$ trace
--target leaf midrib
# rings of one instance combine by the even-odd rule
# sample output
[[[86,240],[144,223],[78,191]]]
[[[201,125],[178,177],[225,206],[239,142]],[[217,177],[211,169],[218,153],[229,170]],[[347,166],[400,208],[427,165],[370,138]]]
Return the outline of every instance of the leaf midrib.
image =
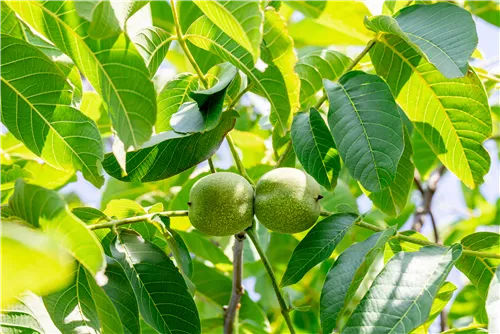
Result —
[[[6,85],[7,85],[30,106],[30,108],[36,112],[43,120],[49,127],[52,131],[58,135],[58,136],[81,162],[82,164],[97,181],[98,178],[96,178],[92,171],[79,155],[74,150],[66,141],[59,132],[55,130],[55,129],[52,125],[37,109],[30,101],[26,98],[13,86],[3,77],[0,78]],[[66,106],[70,108],[72,107],[70,106]],[[62,166],[58,163],[61,168]],[[18,110],[17,107],[16,110]]]
[[[112,88],[115,93],[122,108],[122,110],[127,111],[119,93],[117,89],[107,73],[103,67],[101,63],[97,58],[92,50],[88,46],[85,42],[83,38],[79,35],[57,15],[44,7],[42,3],[34,2],[36,5],[51,16],[62,25],[66,27],[66,28],[76,39],[80,40],[87,50],[89,54],[93,57],[96,63],[99,67],[109,83],[110,87]],[[135,148],[138,146],[135,136],[134,131],[127,112],[124,112],[125,118],[129,126],[129,133],[131,134]]]

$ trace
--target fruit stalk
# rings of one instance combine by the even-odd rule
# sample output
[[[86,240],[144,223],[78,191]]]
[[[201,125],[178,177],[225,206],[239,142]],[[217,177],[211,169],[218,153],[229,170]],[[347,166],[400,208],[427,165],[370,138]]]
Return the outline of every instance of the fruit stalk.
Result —
[[[258,236],[256,235],[254,225],[251,227],[246,230],[246,231],[251,240],[255,247],[268,274],[271,279],[271,282],[280,306],[282,314],[284,318],[288,328],[291,334],[296,334],[289,314],[290,310],[285,301],[278,285],[274,272],[270,263],[260,243]]]
[[[229,304],[225,310],[224,323],[224,333],[227,334],[238,333],[238,315],[241,304],[239,304],[244,293],[244,288],[242,283],[243,277],[243,258],[244,242],[246,238],[246,232],[242,232],[234,235],[235,241],[233,248],[233,281],[231,298]]]
[[[237,168],[240,174],[253,186],[255,186],[255,184],[252,179],[251,179],[247,173],[245,168],[239,156],[237,151],[233,140],[229,132],[226,136],[227,141],[229,145],[234,160]]]

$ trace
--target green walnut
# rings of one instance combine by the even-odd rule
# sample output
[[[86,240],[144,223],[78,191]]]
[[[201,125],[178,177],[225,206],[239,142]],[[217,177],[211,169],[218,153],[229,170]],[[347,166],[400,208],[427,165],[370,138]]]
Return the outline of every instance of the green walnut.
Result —
[[[312,227],[317,220],[320,214],[320,205],[319,201],[322,197],[320,193],[320,185],[309,175],[300,170],[293,168],[279,168],[266,173],[259,181],[256,186],[255,205],[254,203],[256,217],[264,226],[270,230],[278,232],[291,234],[301,232]]]
[[[220,172],[203,177],[197,181],[190,190],[189,203],[189,218],[192,225],[200,231],[206,234],[214,236],[226,236],[236,234],[251,226],[253,218],[253,208],[254,192],[253,188],[247,180],[238,174],[226,172]]]

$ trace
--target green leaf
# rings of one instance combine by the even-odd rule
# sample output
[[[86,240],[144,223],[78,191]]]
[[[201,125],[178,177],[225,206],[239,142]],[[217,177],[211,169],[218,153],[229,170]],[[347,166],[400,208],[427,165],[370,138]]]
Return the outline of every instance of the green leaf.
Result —
[[[92,207],[78,207],[71,210],[73,214],[81,220],[88,224],[94,224],[102,221],[103,220],[107,220],[109,219],[106,214]]]
[[[474,320],[477,322],[482,323],[478,319],[483,313],[486,317],[485,301],[479,294],[476,288],[472,285],[468,284],[461,289],[455,297],[448,313],[448,317],[453,327],[460,327],[469,324]]]
[[[322,193],[321,206],[326,210],[336,213],[344,212],[347,213],[358,213],[358,207],[357,202],[355,197],[352,193],[348,185],[341,179],[338,182],[334,192],[329,191],[325,190]]]
[[[327,5],[328,1],[286,1],[285,3],[292,8],[301,12],[308,17],[314,18],[318,18],[321,14]]]
[[[169,32],[157,27],[148,27],[138,32],[138,33],[133,40],[138,50],[144,58],[150,74],[150,78],[154,76],[167,54],[172,40],[172,36]]]
[[[145,215],[147,212],[141,205],[134,201],[127,199],[121,199],[119,200],[111,200],[107,205],[104,211],[104,214],[109,217],[117,217],[114,219],[120,219],[137,216]],[[136,223],[125,225],[125,227],[132,229],[138,232],[141,236],[147,240],[152,241],[158,228],[156,226],[146,220],[143,221]]]
[[[497,315],[498,311],[500,307],[500,266],[498,266],[492,279],[489,287],[489,291],[486,300],[486,308],[488,316],[489,323],[488,324],[488,329],[490,333],[495,333],[500,332],[500,319]]]
[[[334,81],[339,78],[350,63],[351,60],[346,56],[339,52],[331,50],[319,50],[308,53],[300,58],[295,67],[295,69],[300,79],[300,97],[301,107],[303,108],[311,106],[314,102],[316,93],[323,88],[323,79]],[[314,4],[318,2],[310,2]]]
[[[456,244],[449,248],[432,246],[423,247],[417,252],[401,252],[391,259],[377,277],[344,327],[343,333],[382,333],[409,332],[424,323],[430,313],[432,302],[453,266],[460,256],[462,251],[461,245]]]
[[[463,77],[468,71],[468,60],[477,46],[478,40],[474,22],[470,13],[460,7],[450,3],[444,2],[430,5],[415,5],[403,8],[397,13],[395,18],[384,15],[377,16],[365,19],[365,25],[373,31],[391,34],[398,36],[436,67],[443,75],[449,78]]]
[[[190,133],[210,131],[216,127],[220,121],[226,92],[228,87],[235,77],[238,71],[231,63],[226,62],[222,64],[214,66],[207,74],[210,88],[199,90],[189,92],[189,96],[195,102],[187,102],[181,105],[178,111],[171,116],[170,124],[174,130],[179,133]]]
[[[90,274],[79,264],[73,273],[74,279],[72,283],[64,289],[52,294],[43,297],[43,301],[52,320],[59,330],[64,333],[69,333],[78,332],[78,329],[83,328],[83,331],[91,333],[124,333],[119,316],[112,302]]]
[[[199,232],[195,230],[189,232],[177,231],[187,245],[189,251],[199,258],[209,261],[215,265],[218,264],[231,264],[231,262],[221,249]]]
[[[27,184],[21,180],[17,180],[14,193],[9,201],[9,205],[14,215],[23,219],[34,227],[39,227],[54,240],[55,240],[70,254],[83,265],[95,276],[104,269],[105,263],[103,250],[99,242],[93,233],[86,228],[83,222],[78,219],[70,212],[65,203],[56,192],[33,185]]]
[[[324,82],[330,104],[328,116],[329,126],[342,159],[353,178],[360,182],[366,190],[377,192],[389,186],[395,179],[398,164],[404,148],[402,120],[398,112],[396,104],[389,88],[385,82],[377,76],[358,71],[351,71],[340,78],[337,84],[325,79]]]
[[[487,298],[490,283],[495,275],[495,268],[499,265],[500,260],[496,259],[484,258],[466,255],[462,255],[456,265],[457,269],[463,272],[477,289],[480,295],[483,299]],[[478,232],[467,236],[460,241],[464,250],[480,251],[485,252],[498,252],[498,246],[500,243],[500,234],[489,232]]]
[[[356,45],[365,46],[373,34],[360,23],[365,16],[369,16],[370,12],[364,3],[360,2],[344,1],[328,1],[321,14],[316,19],[306,18],[290,25],[289,28],[290,34],[298,45],[312,45],[319,46],[342,45]]]
[[[121,321],[123,328],[124,334],[131,334],[140,333],[139,316],[139,311],[136,298],[130,282],[120,264],[114,259],[106,255],[106,260],[107,264],[105,274],[107,278],[107,283],[101,287],[103,289],[115,307]]]
[[[5,334],[18,333],[43,334],[44,332],[42,327],[34,315],[32,310],[22,299],[16,298],[14,304],[11,304],[7,307],[3,307],[0,314],[0,331]]]
[[[227,304],[231,297],[232,283],[231,278],[214,268],[209,267],[197,261],[194,261],[194,273],[192,281],[197,286],[197,294],[200,294],[203,298],[220,306],[221,316],[223,311],[222,307]],[[241,307],[238,314],[240,324],[240,328],[252,333],[271,333],[271,328],[269,322],[261,307],[254,302],[249,298],[248,294],[244,294],[241,299]]]
[[[111,250],[114,258],[120,263],[132,285],[139,305],[140,312],[146,322],[160,333],[184,332],[191,333],[201,333],[201,327],[197,309],[181,274],[164,252],[154,244],[141,238],[136,232],[129,230],[122,230],[112,243]]]
[[[175,175],[194,166],[212,156],[217,150],[228,132],[233,128],[235,121],[233,114],[228,112],[223,115],[221,121],[217,127],[210,131],[183,136],[172,131],[165,132],[152,138],[150,142],[137,151],[127,152],[126,159],[126,168],[128,175],[122,177],[121,168],[113,154],[107,154],[103,163],[103,167],[110,176],[126,182],[135,181],[147,182],[161,180]]]
[[[431,308],[430,314],[426,322],[411,332],[413,334],[421,334],[419,333],[425,334],[429,332],[430,327],[434,321],[441,313],[444,309],[449,301],[453,296],[454,292],[457,288],[455,285],[449,282],[445,282],[441,287],[435,298]]]
[[[112,134],[111,123],[109,116],[104,107],[103,102],[100,96],[95,92],[86,91],[82,95],[82,100],[80,105],[80,109],[83,113],[96,122],[99,131],[103,137],[108,137]]]
[[[51,41],[63,52],[69,56],[103,99],[117,134],[127,148],[131,146],[137,147],[150,138],[156,115],[156,95],[153,84],[149,77],[149,72],[141,56],[126,34],[122,33],[114,37],[101,40],[96,40],[87,35],[90,24],[78,15],[74,5],[78,2],[51,2],[17,1],[8,3],[21,18]]]
[[[20,159],[24,159],[31,160],[37,159],[37,156],[25,146],[22,142],[15,138],[13,134],[9,132],[0,135],[1,150],[0,153],[0,160],[2,165],[8,165],[13,164],[16,160]]]
[[[415,166],[423,180],[427,179],[431,172],[438,166],[439,160],[437,156],[429,145],[422,137],[418,131],[414,131],[412,135],[413,159]]]
[[[169,248],[172,252],[176,261],[177,265],[185,276],[191,279],[193,274],[193,266],[191,256],[186,244],[179,233],[172,229],[167,227],[167,229],[164,236]]]
[[[2,262],[1,271],[2,280],[1,285],[2,294],[1,299],[1,305],[6,306],[16,301],[15,297],[25,291],[30,290],[39,294],[47,294],[61,289],[71,281],[70,275],[75,267],[71,258],[59,245],[56,240],[36,229],[32,229],[8,219],[2,218],[1,253]]]
[[[182,104],[188,101],[192,101],[189,94],[198,88],[198,79],[194,74],[188,73],[180,73],[171,80],[167,82],[161,91],[158,98],[158,113],[155,128],[158,133],[166,131],[173,130],[170,124],[171,116],[176,113]]]
[[[291,136],[294,150],[298,158],[305,170],[317,180],[319,184],[330,190],[335,188],[340,170],[340,157],[337,150],[331,133],[319,112],[312,107],[308,113],[301,113],[296,115],[292,125]]]
[[[306,273],[316,265],[329,258],[335,248],[342,239],[346,233],[354,224],[358,218],[357,214],[347,213],[338,213],[325,218],[319,222],[311,229],[294,250],[289,261],[281,282],[280,286],[285,286],[294,284],[300,281]]]
[[[399,161],[396,173],[396,178],[389,186],[380,192],[368,193],[368,196],[375,206],[385,213],[390,216],[397,216],[403,211],[408,201],[408,197],[412,188],[414,177],[414,171],[415,167],[412,160],[412,153],[413,153],[411,141],[408,132],[405,127],[404,132],[405,143],[403,153]]]
[[[265,13],[264,38],[265,46],[262,51],[261,57],[268,66],[263,73],[254,68],[255,64],[251,55],[204,16],[199,17],[189,28],[185,37],[196,46],[212,53],[231,63],[244,72],[254,85],[253,91],[267,99],[271,105],[272,121],[282,135],[291,123],[291,115],[299,108],[299,90],[300,81],[294,70],[296,58],[293,48],[293,40],[288,36],[285,23],[280,15],[272,9],[268,9]]]
[[[77,13],[91,23],[88,29],[89,36],[95,39],[105,39],[119,34],[122,30],[125,31],[127,20],[150,1],[122,1],[118,2],[106,1],[75,1],[75,8]]]
[[[488,22],[500,28],[500,9],[496,1],[464,1],[464,7],[469,10],[472,14],[476,15]]]
[[[396,36],[381,36],[380,41],[369,51],[372,61],[378,74],[385,78],[398,102],[416,129],[429,145],[444,165],[469,187],[473,188],[483,182],[483,177],[489,169],[490,157],[486,150],[480,144],[490,136],[492,127],[491,117],[486,93],[477,75],[471,69],[464,78],[448,79],[435,70],[434,66],[426,61],[401,39]]]
[[[206,16],[226,34],[252,55],[254,62],[259,58],[260,46],[262,39],[262,32],[261,27],[263,19],[263,13],[259,1],[194,1]]]
[[[72,98],[71,89],[64,73],[43,53],[33,46],[22,40],[2,35],[2,64],[1,68],[2,96],[2,122],[16,138],[20,140],[33,152],[55,168],[66,171],[81,170],[85,178],[98,187],[102,185],[104,180],[100,173],[99,165],[103,158],[102,142],[95,123],[76,109],[70,106]],[[44,81],[44,85],[38,85],[40,81]]]
[[[14,11],[12,10],[6,2],[1,2],[1,33],[7,35],[17,38],[21,39],[25,39],[25,36],[21,22],[17,18]]]
[[[336,260],[329,271],[322,289],[320,301],[320,311],[321,325],[324,333],[331,333],[338,325],[338,321],[343,314],[370,268],[377,258],[379,254],[383,252],[384,246],[390,237],[396,232],[396,228],[390,228],[385,231],[374,234],[362,242],[356,243],[343,252]]]

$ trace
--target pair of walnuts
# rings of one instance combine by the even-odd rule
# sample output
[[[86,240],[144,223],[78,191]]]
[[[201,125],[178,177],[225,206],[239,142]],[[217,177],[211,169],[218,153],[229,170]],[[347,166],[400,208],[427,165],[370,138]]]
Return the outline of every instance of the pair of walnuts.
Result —
[[[196,182],[190,191],[189,216],[192,225],[200,231],[213,236],[224,236],[236,234],[252,225],[254,213],[260,223],[270,230],[285,233],[297,233],[309,229],[318,219],[320,212],[320,206],[319,201],[322,197],[320,193],[320,186],[312,177],[300,170],[293,168],[279,168],[271,171],[262,176],[256,186],[255,193],[251,184],[243,177],[234,173],[222,172],[209,175]]]

